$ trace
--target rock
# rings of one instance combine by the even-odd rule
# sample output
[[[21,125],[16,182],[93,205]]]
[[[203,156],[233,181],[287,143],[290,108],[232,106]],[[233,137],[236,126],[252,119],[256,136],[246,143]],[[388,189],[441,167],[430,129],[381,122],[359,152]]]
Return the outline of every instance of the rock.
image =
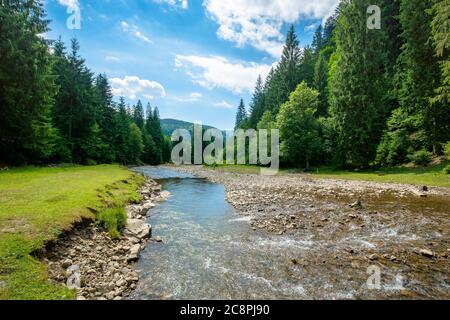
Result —
[[[117,296],[113,299],[116,301],[124,300],[123,299],[123,298],[119,296]]]
[[[127,258],[128,261],[134,261],[139,259],[140,250],[140,246],[141,245],[137,244],[131,247],[129,254]]]
[[[163,242],[162,238],[158,236],[157,236],[154,240],[159,243]]]
[[[368,257],[370,259],[368,260],[374,261],[379,259],[377,258],[379,258],[377,254],[373,254]]]
[[[123,286],[127,285],[127,281],[123,279],[121,279],[117,281],[116,284],[118,287],[123,287]]]
[[[140,209],[139,214],[143,216],[147,216],[149,210],[155,207],[155,206],[156,205],[151,202],[146,202],[146,203],[142,205]]]
[[[426,257],[431,258],[435,257],[434,251],[433,253],[431,250],[426,249],[422,249],[418,252],[422,255]]]
[[[63,261],[62,266],[65,270],[66,269],[68,268],[72,265],[72,261],[71,259],[67,259]]]
[[[421,191],[426,192],[430,191],[428,190],[430,189],[426,186],[423,186],[421,189]]]
[[[143,221],[142,220],[134,219],[128,219],[127,221],[127,225],[123,233],[126,236],[131,236],[136,237],[139,239],[145,239],[150,237],[151,230],[151,226]]]
[[[74,274],[76,273],[80,273],[80,266],[78,265],[73,265],[68,268],[67,268],[66,272],[66,276],[69,277]]]
[[[354,209],[359,210],[363,209],[363,206],[361,200],[359,200],[355,202],[354,203],[349,205],[349,207]]]

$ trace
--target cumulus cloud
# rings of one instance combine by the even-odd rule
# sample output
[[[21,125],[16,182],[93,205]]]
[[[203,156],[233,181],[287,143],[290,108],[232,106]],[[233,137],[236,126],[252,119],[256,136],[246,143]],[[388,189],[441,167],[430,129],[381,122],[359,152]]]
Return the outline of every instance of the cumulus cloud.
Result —
[[[150,38],[140,31],[138,27],[135,25],[130,24],[124,21],[123,20],[120,24],[121,28],[123,32],[131,34],[134,37],[146,43],[151,44],[153,43]]]
[[[63,6],[64,6],[73,11],[78,10],[79,8],[79,4],[78,0],[58,0],[58,3]]]
[[[153,81],[142,79],[138,77],[134,76],[125,76],[123,79],[119,78],[113,78],[110,80],[111,82],[113,94],[116,96],[123,96],[133,100],[141,96],[147,99],[153,99],[156,97],[165,97],[166,93],[164,87],[160,83]]]
[[[182,7],[180,8],[187,9],[188,7],[188,0],[153,0],[154,2],[159,3],[166,3],[170,5],[177,6]]]
[[[310,18],[323,19],[329,16],[333,13],[340,0],[322,0],[318,1],[304,0],[235,0],[231,1],[215,0],[204,0],[204,5],[210,17],[220,25],[217,33],[220,38],[236,43],[239,47],[249,44],[257,49],[268,53],[275,57],[279,57],[281,55],[283,43],[283,36],[281,29],[285,23],[294,23],[301,18]]]
[[[226,89],[235,93],[252,92],[254,88],[258,75],[266,77],[270,70],[270,65],[251,63],[233,63],[223,57],[217,56],[189,56],[177,55],[175,59],[175,64],[177,68],[182,68],[191,79],[195,83],[207,89],[222,88]]]

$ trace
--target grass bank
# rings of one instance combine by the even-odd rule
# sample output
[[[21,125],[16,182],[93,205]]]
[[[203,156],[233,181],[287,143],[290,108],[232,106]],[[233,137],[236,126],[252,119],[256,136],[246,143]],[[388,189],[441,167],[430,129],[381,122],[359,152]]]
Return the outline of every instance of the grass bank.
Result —
[[[100,165],[102,166],[83,167],[79,166],[55,168],[19,168],[0,173],[0,299],[70,299],[74,298],[75,293],[62,286],[53,284],[48,280],[45,266],[30,255],[34,251],[42,248],[47,241],[57,238],[63,231],[68,229],[75,223],[85,218],[92,219],[111,208],[119,208],[130,202],[136,202],[140,200],[140,196],[137,191],[138,187],[143,181],[142,177],[132,174],[125,168],[115,165]]]
[[[404,167],[386,168],[375,170],[362,171],[358,172],[338,169],[330,167],[322,167],[308,175],[313,177],[329,179],[358,180],[370,181],[386,183],[393,183],[408,184],[422,186],[450,187],[450,175],[443,173],[444,167],[450,163],[446,162],[442,164],[427,167],[409,168]],[[256,166],[236,165],[220,165],[215,167],[210,167],[206,166],[207,169],[242,174],[260,174],[260,168]],[[302,174],[301,170],[291,169],[281,169],[279,174],[296,173]]]

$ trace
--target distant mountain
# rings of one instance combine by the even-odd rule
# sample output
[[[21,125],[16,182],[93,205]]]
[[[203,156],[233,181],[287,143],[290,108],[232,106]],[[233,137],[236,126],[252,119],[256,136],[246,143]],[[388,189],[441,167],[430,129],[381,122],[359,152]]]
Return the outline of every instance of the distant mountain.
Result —
[[[174,131],[178,129],[184,129],[188,130],[192,132],[193,130],[193,125],[195,124],[188,122],[179,120],[171,119],[162,119],[161,122],[161,126],[163,133],[167,136],[171,136]],[[215,129],[214,127],[203,125],[203,129],[207,130],[210,129]]]

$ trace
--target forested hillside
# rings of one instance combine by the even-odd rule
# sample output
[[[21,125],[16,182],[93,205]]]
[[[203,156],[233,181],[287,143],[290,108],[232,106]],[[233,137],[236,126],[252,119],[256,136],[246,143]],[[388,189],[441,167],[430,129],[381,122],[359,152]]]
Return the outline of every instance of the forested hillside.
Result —
[[[80,45],[76,39],[72,40],[69,49],[61,40],[53,41],[46,40],[42,36],[48,29],[49,22],[46,18],[41,2],[14,0],[0,2],[0,112],[0,163],[19,165],[28,164],[39,164],[64,162],[86,164],[119,162],[125,164],[147,163],[157,164],[170,159],[170,140],[164,137],[161,130],[158,108],[152,108],[149,103],[145,110],[141,101],[132,106],[126,104],[124,98],[117,102],[113,101],[112,91],[105,74],[96,75],[87,67],[83,58],[79,54]]]
[[[450,129],[450,61],[449,56],[450,4],[448,0],[347,0],[341,2],[334,15],[317,29],[312,45],[302,49],[292,26],[289,31],[281,60],[271,71],[265,82],[259,77],[248,114],[242,100],[236,119],[236,126],[240,128],[280,128],[284,163],[296,166],[308,166],[310,162],[329,163],[346,167],[390,166],[411,162],[418,164],[427,164],[433,156],[440,156],[449,151]],[[371,5],[378,5],[381,9],[381,29],[368,29],[367,24],[367,8]]]

